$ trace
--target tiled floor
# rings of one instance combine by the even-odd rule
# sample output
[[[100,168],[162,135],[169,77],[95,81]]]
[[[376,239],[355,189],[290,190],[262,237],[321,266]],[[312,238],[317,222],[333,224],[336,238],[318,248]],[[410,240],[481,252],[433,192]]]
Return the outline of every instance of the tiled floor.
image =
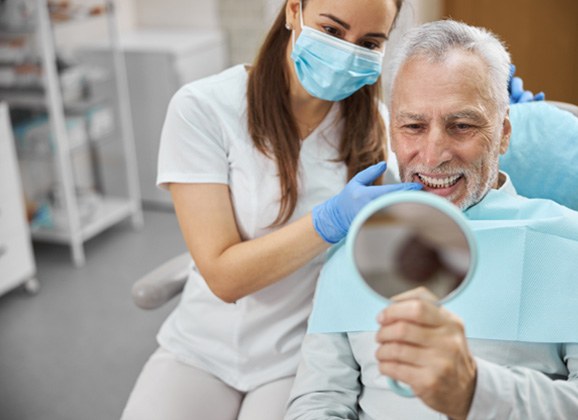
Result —
[[[136,279],[169,258],[186,250],[173,213],[146,211],[145,226],[141,231],[134,231],[128,223],[123,223],[87,243],[87,265],[81,269],[72,267],[68,248],[63,246],[34,245],[41,287],[38,295],[30,296],[20,288],[0,297],[0,420],[101,420],[118,419],[135,379],[148,356],[156,348],[155,333],[176,302],[172,302],[161,309],[149,312],[138,309],[131,301],[130,289]]]

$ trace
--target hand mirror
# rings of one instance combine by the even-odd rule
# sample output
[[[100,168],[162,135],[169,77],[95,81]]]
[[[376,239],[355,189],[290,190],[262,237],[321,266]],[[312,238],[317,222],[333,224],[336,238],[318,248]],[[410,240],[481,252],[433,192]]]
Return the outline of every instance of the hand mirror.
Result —
[[[442,304],[450,300],[463,290],[473,274],[477,260],[476,250],[473,235],[462,212],[450,202],[433,194],[424,192],[401,192],[386,195],[373,201],[360,212],[352,224],[347,241],[347,247],[356,269],[367,286],[374,292],[388,300],[397,295],[419,287],[425,287],[438,298],[437,304]],[[400,395],[409,397],[414,395],[409,387],[389,378],[392,389]]]

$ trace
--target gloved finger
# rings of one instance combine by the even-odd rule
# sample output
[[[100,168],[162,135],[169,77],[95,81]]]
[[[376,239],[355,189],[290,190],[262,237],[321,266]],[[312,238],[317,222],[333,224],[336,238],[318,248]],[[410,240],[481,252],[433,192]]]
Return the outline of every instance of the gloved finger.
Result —
[[[519,103],[531,102],[533,99],[533,93],[530,91],[524,91],[517,100],[518,104]]]
[[[386,163],[382,161],[367,168],[355,175],[352,180],[353,180],[364,185],[369,185],[372,183],[380,176],[384,173],[387,167]]]
[[[514,98],[514,102],[517,102],[519,98],[523,93],[523,83],[522,79],[518,77],[513,77],[510,83],[510,95],[513,100]]]
[[[514,64],[510,64],[510,66],[509,81],[514,75],[516,70],[516,66]]]
[[[545,93],[543,92],[538,92],[534,97],[534,101],[541,101],[545,100]]]
[[[403,191],[410,191],[421,190],[423,187],[423,185],[418,183],[401,183],[397,184],[391,184],[385,185],[371,186],[366,189],[366,193],[370,199],[374,199],[386,194],[394,192]]]

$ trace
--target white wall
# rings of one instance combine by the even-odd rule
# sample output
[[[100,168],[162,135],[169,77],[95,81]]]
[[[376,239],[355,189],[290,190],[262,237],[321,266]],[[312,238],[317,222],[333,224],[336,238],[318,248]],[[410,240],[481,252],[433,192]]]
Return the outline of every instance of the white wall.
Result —
[[[161,27],[200,29],[221,28],[226,32],[230,54],[229,63],[251,63],[273,18],[285,0],[137,0],[132,0],[135,2],[134,15],[135,25],[140,28]]]
[[[162,0],[133,0],[135,4],[135,25],[140,28],[163,27],[199,29],[221,28],[226,32],[230,54],[229,62],[233,64],[240,63],[251,63],[262,41],[271,20],[284,0]]]
[[[440,19],[443,13],[443,0],[408,0],[409,5],[414,9],[415,13],[414,17],[415,19],[415,23],[418,24]]]
[[[197,29],[210,29],[220,27],[219,10],[219,0],[136,0],[135,6],[135,21],[137,26],[142,28],[157,27],[167,27]],[[245,3],[245,0],[238,0],[239,3]]]
[[[79,45],[90,43],[108,35],[108,31],[106,21],[103,17],[56,25],[55,36],[58,45],[63,48],[73,48]],[[120,32],[124,32],[129,31],[135,27],[135,2],[140,0],[116,0],[116,18],[117,26]],[[75,4],[84,4],[88,5],[99,4],[93,0],[75,0]]]
[[[220,6],[220,16],[223,29],[227,32],[232,64],[252,62],[262,41],[268,27],[266,20],[266,0],[219,0]]]
[[[271,25],[274,19],[277,15],[281,8],[285,4],[285,0],[263,0],[265,3],[265,22],[267,26]]]
[[[266,32],[285,0],[116,0],[118,26],[121,32],[126,32],[136,28],[177,28],[200,29],[221,28],[226,32],[229,46],[231,64],[251,62],[263,40]],[[393,34],[389,49],[393,48],[402,33],[413,25],[440,18],[442,12],[443,0],[406,0],[403,13],[398,22],[397,35]],[[76,45],[96,39],[100,39],[107,34],[106,27],[101,18],[79,23],[58,26],[57,39],[61,46]],[[94,4],[96,0],[75,0],[80,3]]]

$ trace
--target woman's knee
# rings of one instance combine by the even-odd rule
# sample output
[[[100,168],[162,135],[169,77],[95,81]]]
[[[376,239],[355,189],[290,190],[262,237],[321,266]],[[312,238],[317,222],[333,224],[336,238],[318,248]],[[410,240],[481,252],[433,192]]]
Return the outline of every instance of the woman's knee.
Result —
[[[243,395],[214,376],[202,370],[179,361],[169,352],[163,349],[158,349],[151,357],[144,367],[130,396],[122,416],[122,420],[154,420],[158,419],[171,420],[188,420],[192,418],[212,419],[219,420],[236,420]]]
[[[295,377],[291,376],[265,384],[246,394],[241,407],[237,420],[282,420],[285,414],[291,388]]]

